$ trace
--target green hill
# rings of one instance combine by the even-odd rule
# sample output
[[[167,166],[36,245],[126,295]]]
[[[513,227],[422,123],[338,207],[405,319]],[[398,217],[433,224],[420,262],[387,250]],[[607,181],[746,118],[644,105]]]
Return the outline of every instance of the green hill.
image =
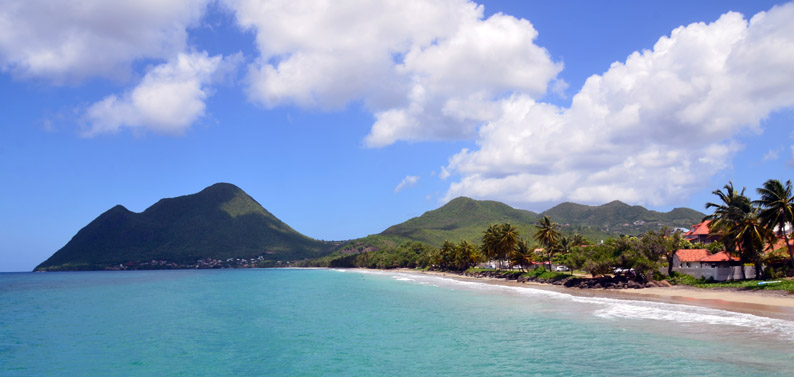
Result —
[[[515,209],[503,203],[494,201],[480,201],[464,197],[458,197],[440,208],[427,212],[420,216],[389,228],[378,235],[390,238],[424,242],[438,246],[446,240],[458,241],[462,239],[478,242],[484,230],[491,224],[508,222],[517,226],[522,235],[529,230],[529,225],[537,221],[537,214],[530,211]]]
[[[38,266],[35,270],[81,269],[102,269],[123,264],[147,263],[153,260],[164,261],[182,266],[195,264],[198,259],[256,258],[259,264],[324,256],[339,247],[341,243],[325,242],[309,238],[297,232],[274,216],[239,188],[231,184],[217,183],[196,194],[161,200],[141,213],[134,213],[119,205],[102,214],[82,229],[62,248]]]
[[[562,225],[562,229],[568,232],[582,234],[591,238],[604,238],[609,236],[630,235],[638,235],[651,230],[657,230],[665,226],[672,228],[687,228],[701,221],[705,214],[686,208],[677,208],[665,213],[649,210],[641,206],[631,206],[619,201],[615,201],[599,206],[588,206],[568,202],[560,204],[540,214],[547,215],[555,222]]]
[[[565,202],[539,214],[529,211],[516,209],[502,203],[493,201],[480,201],[460,196],[443,206],[400,224],[392,226],[376,236],[371,236],[366,239],[368,244],[381,243],[385,240],[398,241],[421,241],[438,247],[444,240],[457,241],[464,239],[478,243],[485,229],[492,224],[508,222],[516,226],[521,236],[528,239],[535,231],[534,225],[540,217],[547,215],[555,222],[561,225],[562,232],[566,234],[579,233],[594,241],[612,236],[627,235],[638,235],[650,230],[657,230],[664,226],[687,228],[703,219],[704,214],[690,209],[678,208],[666,213],[648,210],[640,206],[632,206],[616,201],[599,206],[590,206]]]

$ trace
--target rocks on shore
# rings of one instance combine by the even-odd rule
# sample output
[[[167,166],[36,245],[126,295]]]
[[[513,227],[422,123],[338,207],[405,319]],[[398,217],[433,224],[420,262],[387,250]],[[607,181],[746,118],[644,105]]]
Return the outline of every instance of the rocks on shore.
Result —
[[[483,278],[499,278],[509,280],[514,280],[521,283],[528,282],[542,283],[556,285],[560,285],[571,288],[619,289],[634,289],[658,287],[671,287],[670,283],[666,281],[642,281],[635,278],[631,278],[622,275],[612,276],[605,276],[594,278],[589,278],[570,276],[554,279],[546,279],[529,276],[523,276],[523,272],[517,271],[485,271],[473,273],[463,273],[464,276]]]

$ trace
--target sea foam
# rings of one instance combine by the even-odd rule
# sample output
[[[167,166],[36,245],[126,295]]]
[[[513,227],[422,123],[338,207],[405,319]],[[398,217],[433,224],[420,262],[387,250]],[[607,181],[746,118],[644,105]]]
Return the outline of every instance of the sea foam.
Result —
[[[388,276],[397,281],[455,289],[460,289],[479,292],[508,294],[543,300],[548,303],[571,303],[583,305],[585,310],[594,317],[609,320],[660,321],[687,325],[691,328],[699,325],[712,326],[732,327],[734,331],[747,331],[775,336],[785,341],[794,342],[794,322],[785,320],[750,314],[683,304],[664,303],[650,301],[601,297],[587,297],[531,287],[519,287],[489,284],[485,282],[467,281],[435,275],[398,272],[386,272],[367,270],[358,270],[363,274]]]

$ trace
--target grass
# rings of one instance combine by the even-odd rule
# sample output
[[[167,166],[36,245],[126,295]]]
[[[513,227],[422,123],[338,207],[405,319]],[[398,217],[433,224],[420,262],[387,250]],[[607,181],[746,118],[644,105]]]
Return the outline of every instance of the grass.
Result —
[[[549,271],[543,268],[538,268],[526,273],[525,272],[524,276],[538,278],[540,279],[553,280],[565,279],[571,276],[569,272],[561,272]]]
[[[571,277],[570,272],[561,272],[549,271],[543,268],[538,268],[531,271],[523,273],[521,276],[527,277],[535,279],[556,280],[563,279]],[[505,275],[518,273],[520,271],[512,270],[501,270],[489,268],[472,267],[465,271],[468,273],[473,273],[492,272],[501,273]]]
[[[677,274],[669,280],[672,284],[693,286],[699,288],[732,288],[744,290],[783,290],[794,294],[794,280],[788,279],[758,280],[729,281],[723,282],[710,282],[703,279],[697,279],[691,276],[682,274]],[[779,283],[772,283],[759,285],[760,282],[772,282],[779,281]]]

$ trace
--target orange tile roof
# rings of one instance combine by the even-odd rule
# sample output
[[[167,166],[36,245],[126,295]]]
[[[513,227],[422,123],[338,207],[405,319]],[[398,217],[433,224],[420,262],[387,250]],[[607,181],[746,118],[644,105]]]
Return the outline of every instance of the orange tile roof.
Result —
[[[684,234],[684,237],[690,236],[707,235],[709,234],[709,229],[708,224],[711,222],[707,220],[698,224],[693,225],[692,227],[689,231]]]
[[[785,241],[783,238],[777,238],[777,241],[770,247],[772,248],[767,247],[767,250],[772,251],[780,249],[785,247],[786,246]],[[789,239],[789,245],[794,245],[794,239]]]
[[[720,252],[710,255],[705,258],[702,259],[701,262],[723,262],[731,260],[735,261],[739,261],[740,259],[738,257],[734,256],[730,256],[724,251],[720,251]]]
[[[702,260],[710,255],[709,251],[705,249],[681,249],[676,252],[676,254],[681,262],[698,262]]]

